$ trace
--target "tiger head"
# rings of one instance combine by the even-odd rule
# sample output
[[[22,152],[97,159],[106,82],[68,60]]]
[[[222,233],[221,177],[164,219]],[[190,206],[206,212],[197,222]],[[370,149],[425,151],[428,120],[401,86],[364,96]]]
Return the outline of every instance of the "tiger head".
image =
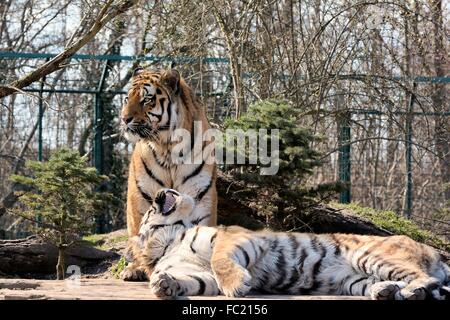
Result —
[[[131,141],[136,141],[141,139],[148,140],[154,140],[162,135],[162,133],[170,131],[176,123],[178,113],[175,109],[177,104],[175,100],[179,96],[180,84],[180,76],[179,72],[173,69],[164,71],[153,71],[139,68],[134,71],[130,88],[123,104],[121,115],[121,128],[126,138]]]
[[[142,223],[159,224],[167,224],[174,223],[181,220],[190,219],[195,205],[194,199],[190,196],[186,194],[182,194],[173,189],[164,188],[158,191],[152,204],[147,213],[146,213],[148,220]],[[186,220],[186,224],[190,223]]]
[[[158,235],[162,233],[166,235],[173,235],[175,231],[181,228],[187,228],[192,226],[192,220],[195,219],[195,202],[193,198],[186,194],[182,194],[172,189],[165,188],[159,190],[156,195],[154,200],[142,219],[140,225],[139,236],[135,239],[139,239],[140,246],[150,238]]]
[[[164,253],[169,243],[178,235],[180,230],[191,226],[190,214],[194,211],[195,203],[193,198],[188,195],[180,193],[173,189],[163,188],[158,191],[150,207],[141,220],[139,234],[130,238],[128,244],[125,254],[127,261],[139,261],[139,265],[144,266],[149,276],[154,265]]]

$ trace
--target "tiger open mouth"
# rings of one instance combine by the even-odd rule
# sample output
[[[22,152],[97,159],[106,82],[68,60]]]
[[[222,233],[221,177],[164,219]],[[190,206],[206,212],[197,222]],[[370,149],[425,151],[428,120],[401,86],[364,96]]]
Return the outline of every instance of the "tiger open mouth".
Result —
[[[157,194],[155,198],[155,201],[157,205],[158,205],[160,209],[160,213],[164,216],[170,215],[171,213],[175,211],[176,207],[176,202],[177,198],[180,194],[174,190],[168,189],[169,190],[162,191]]]

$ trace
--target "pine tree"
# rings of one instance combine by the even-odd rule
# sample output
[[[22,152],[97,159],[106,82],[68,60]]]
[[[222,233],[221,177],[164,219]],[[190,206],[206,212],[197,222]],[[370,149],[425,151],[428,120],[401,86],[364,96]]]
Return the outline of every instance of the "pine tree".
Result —
[[[295,229],[299,218],[298,213],[304,214],[311,205],[331,196],[339,189],[339,185],[333,182],[312,187],[306,185],[306,181],[316,167],[321,165],[321,154],[312,148],[313,142],[318,142],[323,138],[313,134],[310,128],[299,125],[301,117],[301,111],[288,102],[281,100],[265,100],[250,105],[247,112],[238,119],[230,119],[225,122],[225,129],[241,129],[245,131],[249,129],[267,129],[268,133],[265,139],[268,147],[272,145],[271,136],[268,130],[279,129],[279,169],[275,175],[260,175],[261,164],[251,165],[249,161],[250,154],[248,144],[243,149],[236,145],[234,151],[243,154],[247,160],[245,165],[226,165],[223,170],[232,175],[234,179],[241,181],[246,184],[251,194],[258,193],[257,201],[251,200],[251,204],[263,218],[263,222],[276,229]],[[244,192],[239,195],[245,197]]]
[[[249,106],[248,111],[237,120],[228,120],[224,123],[226,128],[241,129],[245,130],[252,129],[266,129],[268,130],[279,129],[279,169],[276,175],[268,177],[262,176],[266,183],[274,183],[279,184],[281,181],[288,180],[294,176],[298,179],[302,179],[306,176],[310,174],[315,167],[320,166],[320,154],[311,148],[312,142],[316,141],[320,138],[313,135],[310,129],[298,126],[298,120],[300,116],[300,110],[294,107],[285,101],[271,100],[265,100]],[[241,150],[236,151],[244,153],[247,158],[250,156],[248,147],[245,151]],[[247,172],[252,172],[252,169],[259,169],[259,167],[246,166]],[[270,136],[269,134],[266,138],[269,147],[271,145]]]
[[[29,186],[31,191],[17,192],[21,205],[12,212],[32,222],[31,226],[37,234],[46,241],[58,247],[58,262],[56,268],[58,281],[65,278],[65,250],[84,234],[90,231],[95,215],[102,207],[102,203],[108,198],[108,194],[101,194],[95,191],[95,187],[108,178],[98,174],[95,168],[87,167],[87,157],[81,157],[77,151],[62,149],[57,152],[46,162],[27,161],[26,168],[32,171],[32,177],[17,175],[10,177],[14,181]]]

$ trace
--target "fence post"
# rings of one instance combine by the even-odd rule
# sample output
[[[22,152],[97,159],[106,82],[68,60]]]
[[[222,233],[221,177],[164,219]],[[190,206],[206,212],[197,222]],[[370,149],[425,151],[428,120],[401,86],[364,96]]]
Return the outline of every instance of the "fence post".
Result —
[[[108,61],[106,61],[101,75],[95,95],[95,100],[94,123],[95,127],[94,148],[94,165],[99,173],[103,173],[103,112],[103,108],[101,92],[103,91],[104,84],[108,73]]]
[[[413,88],[410,94],[407,112],[405,120],[405,149],[406,185],[405,195],[404,202],[404,216],[410,218],[412,214],[413,200],[413,188],[412,165],[412,127],[414,104],[415,96],[414,94],[417,84],[416,82],[413,82]]]
[[[103,91],[104,84],[108,73],[108,61],[106,61],[104,66],[98,86],[95,95],[95,102],[94,119],[95,129],[93,154],[94,166],[101,175],[103,172],[103,104],[101,92]],[[96,233],[105,233],[107,223],[105,214],[97,217],[96,220]]]
[[[351,132],[350,128],[351,114],[349,111],[341,111],[338,116],[338,128],[339,132],[338,134],[339,152],[338,161],[339,177],[339,181],[345,186],[345,190],[340,193],[340,203],[350,203],[351,199],[351,180],[350,145]]]
[[[101,99],[101,95],[98,91],[95,95],[95,99],[94,122],[95,126],[94,141],[94,145],[93,149],[94,153],[93,158],[95,167],[99,173],[103,173],[103,162],[102,156],[103,152],[102,148],[103,130],[103,107]]]

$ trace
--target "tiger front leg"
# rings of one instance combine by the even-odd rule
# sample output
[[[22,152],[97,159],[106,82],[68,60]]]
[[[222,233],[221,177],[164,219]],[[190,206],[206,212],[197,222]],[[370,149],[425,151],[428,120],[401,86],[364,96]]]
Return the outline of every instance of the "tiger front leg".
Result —
[[[210,272],[197,272],[184,274],[182,270],[176,271],[175,272],[165,271],[157,271],[152,274],[150,278],[150,288],[153,294],[160,298],[171,299],[175,298],[178,296],[190,296],[194,295],[207,296],[219,295],[219,290],[216,282],[213,276]]]
[[[137,243],[138,237],[135,236],[129,239],[127,247],[125,251],[125,258],[128,263],[124,270],[120,274],[120,278],[125,281],[147,281],[151,272],[149,269],[144,267],[139,259],[142,254],[142,250],[140,248]]]
[[[150,278],[150,288],[152,291],[152,293],[161,298],[173,298],[177,296],[181,293],[181,287],[178,281],[172,276],[168,273],[164,272],[154,273]]]
[[[241,297],[247,295],[251,288],[251,281],[252,277],[248,270],[238,264],[230,258],[217,258],[211,261],[212,269],[219,287],[221,291],[225,296],[230,297]]]
[[[146,270],[141,266],[134,262],[129,264],[128,264],[126,268],[120,273],[120,278],[125,281],[144,281],[148,280],[148,276]]]
[[[259,237],[252,237],[248,230],[237,227],[229,227],[224,231],[219,231],[216,238],[213,253],[211,259],[211,267],[219,287],[223,294],[229,297],[238,297],[247,295],[252,288],[252,276],[249,271],[261,258],[267,250],[267,243]]]

